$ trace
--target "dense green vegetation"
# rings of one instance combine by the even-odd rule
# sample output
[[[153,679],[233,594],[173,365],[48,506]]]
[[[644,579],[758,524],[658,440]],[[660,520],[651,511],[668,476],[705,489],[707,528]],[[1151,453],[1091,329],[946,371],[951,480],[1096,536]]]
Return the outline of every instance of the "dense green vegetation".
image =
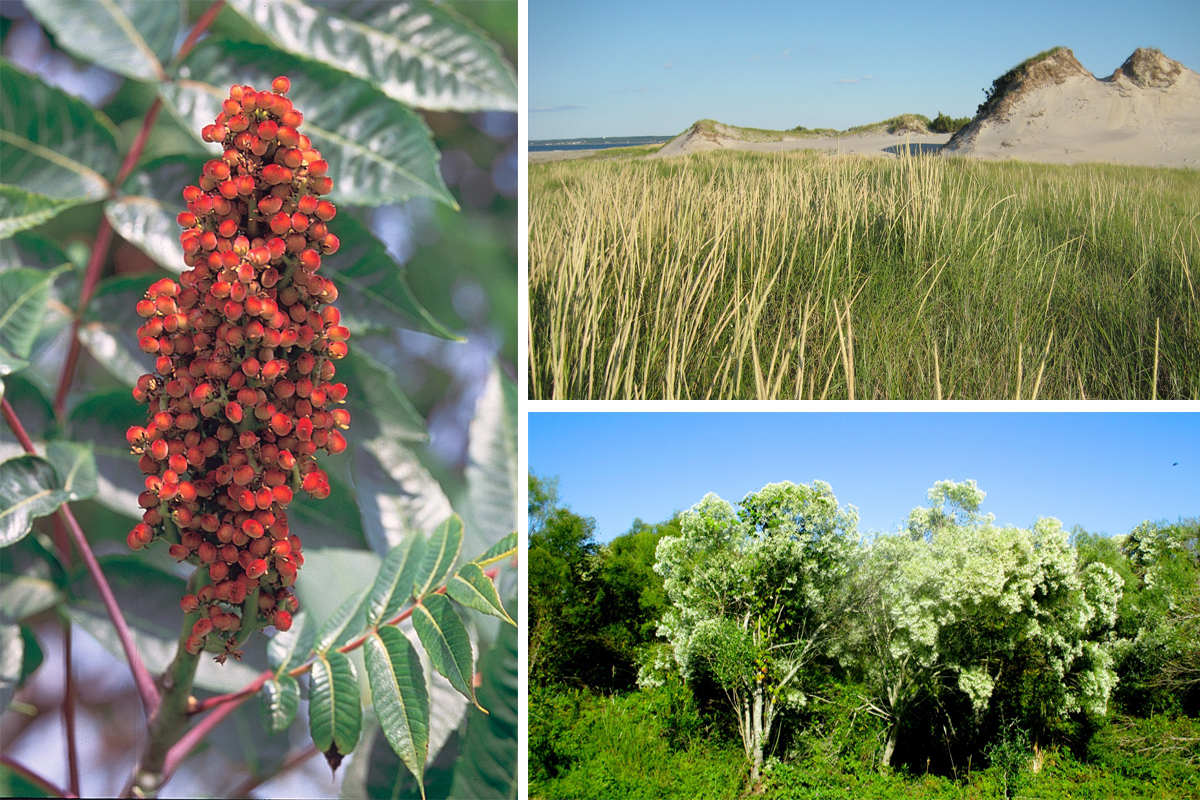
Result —
[[[1064,531],[1050,518],[1027,530],[998,526],[978,509],[982,495],[972,483],[938,483],[901,534],[859,538],[853,509],[839,507],[825,485],[774,484],[732,506],[713,496],[659,526],[636,522],[626,534],[599,545],[593,521],[560,504],[554,480],[530,475],[530,652],[529,761],[531,798],[732,798],[755,792],[769,798],[1200,798],[1200,520],[1147,523],[1116,537]],[[734,698],[757,687],[778,706],[757,780]],[[908,657],[916,688],[902,714],[881,709],[887,658]]]
[[[929,125],[930,130],[937,133],[954,133],[971,122],[971,117],[954,118],[950,117],[939,111],[937,116]]]
[[[771,153],[714,151],[661,160],[566,161],[532,166],[529,175],[529,394],[538,399],[773,399],[963,399],[1200,398],[1200,314],[1195,269],[1200,260],[1200,171],[1089,164],[1072,166],[948,158],[831,157],[808,151]]]

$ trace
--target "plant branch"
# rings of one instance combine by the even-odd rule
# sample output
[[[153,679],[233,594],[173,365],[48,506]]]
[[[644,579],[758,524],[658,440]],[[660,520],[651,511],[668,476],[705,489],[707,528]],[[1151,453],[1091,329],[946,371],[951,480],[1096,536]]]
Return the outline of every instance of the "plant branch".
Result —
[[[253,790],[265,783],[300,765],[320,752],[315,745],[310,744],[290,757],[273,773],[262,776],[248,778],[236,787],[227,797],[233,798],[248,798]]]
[[[72,627],[70,619],[64,616],[62,620],[63,644],[64,692],[62,713],[67,749],[69,788],[70,792],[76,795],[80,795],[80,782],[76,728],[75,684],[73,679],[72,658]]]
[[[55,395],[54,410],[56,417],[61,420],[80,355],[81,343],[78,335],[86,309],[98,284],[105,258],[111,245],[113,230],[106,214],[102,215],[89,260],[86,266],[78,306],[74,315],[70,345]],[[162,106],[161,96],[156,98],[149,109],[130,149],[127,153],[114,180],[109,184],[108,199],[116,199],[121,186],[135,167],[145,148]],[[225,0],[217,0],[198,20],[176,56],[177,61],[184,58],[191,50],[199,38],[210,25],[224,5]]]
[[[26,766],[8,756],[0,755],[0,764],[2,764],[56,797],[73,798],[78,797],[78,794],[61,789]]]
[[[152,714],[158,705],[159,697],[153,680],[139,654],[130,631],[114,595],[80,526],[68,504],[63,504],[58,511],[70,534],[90,575],[95,583],[121,643],[147,714]],[[7,398],[1,398],[0,411],[26,452],[36,455],[36,449]]]
[[[202,613],[197,610],[184,615],[174,659],[162,676],[163,698],[156,711],[151,717],[149,742],[134,775],[133,788],[136,795],[144,797],[155,796],[174,770],[166,767],[169,755],[188,720],[188,706],[195,674],[201,655],[187,651],[186,642]],[[190,579],[188,589],[195,592],[198,582],[207,582],[207,570],[198,567]]]

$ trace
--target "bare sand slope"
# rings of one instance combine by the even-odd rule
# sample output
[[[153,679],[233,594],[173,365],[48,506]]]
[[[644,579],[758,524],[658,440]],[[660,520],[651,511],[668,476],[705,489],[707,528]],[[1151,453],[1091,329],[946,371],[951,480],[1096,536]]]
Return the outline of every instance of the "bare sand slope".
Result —
[[[1068,163],[1103,161],[1153,166],[1200,168],[1200,75],[1155,51],[1139,49],[1109,78],[1098,79],[1080,65],[1070,50],[1064,49],[1027,68],[1018,68],[1010,88],[987,102],[979,115],[943,148],[939,155],[963,155],[986,159],[1015,159],[1039,162]]]
[[[754,141],[723,134],[719,131],[703,131],[694,127],[669,142],[650,158],[661,158],[719,149],[770,152],[805,149],[813,149],[843,154],[856,153],[893,157],[901,155],[906,148],[914,154],[935,152],[951,138],[948,134],[894,134],[880,133],[811,138],[783,136],[775,141]]]

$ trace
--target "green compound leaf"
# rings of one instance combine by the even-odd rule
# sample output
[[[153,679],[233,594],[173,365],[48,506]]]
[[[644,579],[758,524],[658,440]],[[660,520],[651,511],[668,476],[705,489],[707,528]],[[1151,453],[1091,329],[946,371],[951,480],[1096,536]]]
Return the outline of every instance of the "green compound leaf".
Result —
[[[88,202],[105,198],[109,188],[109,179],[117,170],[120,160],[116,145],[116,130],[112,123],[84,103],[0,60],[0,83],[5,87],[0,96],[0,162],[4,165],[2,182],[59,201]]]
[[[414,579],[414,596],[419,599],[441,584],[452,569],[461,549],[463,534],[463,522],[457,514],[453,514],[435,529],[425,547],[421,562]]]
[[[447,583],[447,593],[449,597],[465,606],[489,615],[495,616],[512,624],[516,625],[503,606],[494,583],[477,563],[471,562],[464,565],[454,577]]]
[[[422,786],[422,795],[424,798],[424,769],[428,751],[430,706],[424,675],[419,656],[407,637],[395,627],[384,627],[372,635],[366,642],[365,662],[370,682],[376,715],[391,747]]]
[[[176,39],[184,18],[182,3],[177,0],[157,0],[151,3],[140,0],[38,0],[27,5],[28,9],[54,36],[59,45],[76,57],[99,65],[112,72],[142,81],[160,81],[166,78],[163,66],[172,56]]]
[[[38,269],[17,267],[0,273],[0,349],[19,359],[28,359],[42,325],[54,280],[64,268],[48,271]]]
[[[309,700],[309,716],[311,737],[316,747],[324,753],[334,771],[343,757],[353,750],[360,736],[362,721],[359,686],[354,666],[345,655],[334,650],[320,655],[312,667]]]
[[[412,596],[411,590],[417,570],[422,563],[425,541],[420,535],[413,535],[390,551],[382,564],[367,598],[366,620],[369,626],[374,627],[394,617]]]
[[[364,589],[347,598],[342,604],[325,622],[318,631],[313,649],[317,654],[325,654],[335,647],[340,646],[365,630],[366,626],[366,604],[364,599],[367,591]]]
[[[33,227],[53,218],[63,211],[82,202],[73,200],[59,200],[11,186],[0,185],[0,239],[5,239],[23,230]]]
[[[33,519],[53,513],[69,498],[69,494],[62,490],[58,475],[50,462],[36,455],[25,455],[12,458],[0,464],[0,547],[6,547],[18,541],[30,532]]]
[[[187,209],[181,193],[185,187],[196,182],[204,163],[191,158],[171,157],[137,171],[122,185],[120,197],[106,204],[105,213],[114,230],[149,256],[164,269],[178,273],[186,269],[182,247],[179,242],[180,227],[176,220],[178,214]]]
[[[287,631],[276,633],[269,642],[267,648],[268,662],[277,675],[281,675],[305,662],[312,651],[316,638],[316,627],[310,616],[305,612],[301,611],[294,617],[292,627]]]
[[[92,443],[61,441],[50,442],[47,447],[47,458],[54,467],[61,482],[61,489],[67,493],[69,501],[89,499],[98,493],[98,472]]]
[[[294,677],[285,674],[264,684],[261,691],[264,725],[272,734],[283,732],[289,728],[297,713],[300,696],[298,683]]]
[[[320,62],[374,84],[391,97],[407,105],[436,110],[517,110],[516,77],[496,46],[468,22],[443,6],[421,0],[383,3],[371,2],[342,3],[332,8],[313,7],[297,0],[231,0],[231,6],[283,49],[298,56]]]
[[[261,90],[268,89],[274,77],[283,74],[291,77],[288,97],[305,116],[299,131],[308,135],[327,161],[335,185],[328,197],[336,203],[376,206],[424,195],[456,208],[438,168],[439,155],[427,126],[414,112],[363,82],[346,79],[344,74],[314,64],[301,62],[259,45],[210,40],[198,46],[178,69],[178,80],[160,86],[161,97],[197,138],[204,126],[212,124],[232,84],[247,84]]]
[[[436,670],[447,678],[451,685],[481,709],[475,697],[474,684],[473,656],[469,636],[464,625],[448,599],[438,593],[424,598],[414,609],[412,618],[414,627]]]
[[[516,532],[512,532],[504,537],[484,553],[472,560],[475,564],[485,567],[511,556],[517,552],[518,542]]]

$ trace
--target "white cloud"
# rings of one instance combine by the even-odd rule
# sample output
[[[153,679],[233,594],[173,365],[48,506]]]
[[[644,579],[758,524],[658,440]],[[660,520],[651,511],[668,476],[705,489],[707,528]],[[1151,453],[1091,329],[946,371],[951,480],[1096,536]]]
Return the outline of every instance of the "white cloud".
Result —
[[[758,60],[762,58],[762,54],[759,54],[747,59],[747,61],[754,61]]]
[[[558,105],[560,106],[546,107],[532,107],[528,110],[532,113],[548,113],[573,110],[577,110],[586,108],[585,106],[577,105]]]
[[[864,77],[864,80],[870,80],[874,79],[875,76],[873,75],[869,75]]]
[[[844,79],[839,79],[836,83],[847,84],[852,84],[860,82],[858,78],[846,78]]]
[[[665,69],[669,69],[673,67],[675,62],[672,61],[665,64],[664,67]]]

